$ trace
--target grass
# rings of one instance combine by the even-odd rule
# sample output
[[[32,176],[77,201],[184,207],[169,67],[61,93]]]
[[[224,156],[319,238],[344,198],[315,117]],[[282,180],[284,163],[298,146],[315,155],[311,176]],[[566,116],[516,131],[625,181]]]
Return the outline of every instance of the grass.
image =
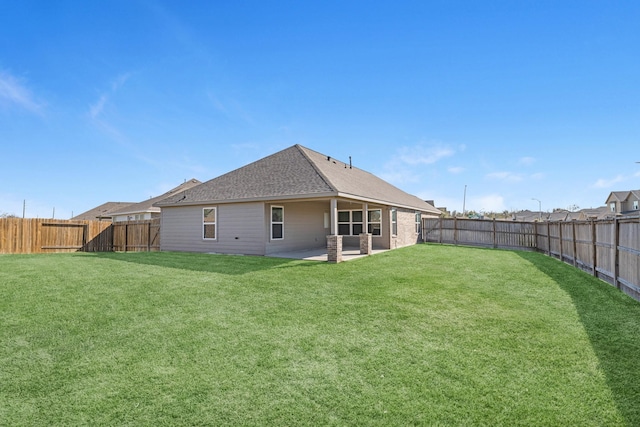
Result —
[[[542,254],[432,245],[419,245],[336,265],[268,258],[176,253],[127,253],[0,256],[0,425],[510,425],[640,425],[640,304],[610,286]]]

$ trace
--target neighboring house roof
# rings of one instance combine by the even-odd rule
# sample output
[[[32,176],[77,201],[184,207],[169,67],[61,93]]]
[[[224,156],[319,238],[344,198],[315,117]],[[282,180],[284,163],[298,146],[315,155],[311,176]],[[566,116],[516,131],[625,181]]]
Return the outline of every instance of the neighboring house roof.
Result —
[[[107,202],[87,211],[71,218],[73,220],[87,220],[106,219],[110,220],[112,216],[112,212],[116,211],[132,204],[132,202]]]
[[[623,202],[624,201],[628,198],[630,192],[628,191],[615,191],[610,193],[609,197],[607,198],[606,203],[609,203],[613,201]]]
[[[563,211],[556,211],[549,213],[546,219],[549,221],[563,221],[567,220],[567,217],[569,213],[568,211],[561,210]]]
[[[193,205],[207,203],[223,203],[264,200],[277,200],[326,197],[344,197],[363,201],[413,209],[440,215],[441,211],[417,197],[407,193],[368,172],[299,145],[295,145],[286,149],[201,184],[186,191],[157,203],[156,206],[164,207],[180,205]]]
[[[582,209],[581,211],[584,215],[586,219],[605,219],[612,216],[609,206],[603,206],[598,208],[586,209]]]
[[[160,212],[160,208],[154,206],[155,203],[167,198],[173,196],[202,183],[200,180],[194,179],[190,179],[176,187],[161,195],[138,203],[134,203],[115,211],[111,212],[111,216],[137,214],[148,212]]]

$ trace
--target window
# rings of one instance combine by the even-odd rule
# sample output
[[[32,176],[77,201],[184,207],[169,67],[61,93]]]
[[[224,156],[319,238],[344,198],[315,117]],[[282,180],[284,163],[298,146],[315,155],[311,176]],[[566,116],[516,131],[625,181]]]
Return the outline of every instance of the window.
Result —
[[[392,219],[392,235],[397,235],[397,211],[394,207],[391,211]]]
[[[339,211],[338,214],[338,234],[341,235],[350,235],[350,211]]]
[[[633,201],[633,210],[638,210],[639,208],[639,201],[635,200],[637,201]]]
[[[355,236],[363,233],[363,211],[360,210],[356,211],[338,211],[338,235],[351,235]]]
[[[381,210],[368,210],[368,233],[369,233],[375,236],[381,236],[381,220],[382,216],[381,214]]]
[[[216,227],[216,208],[203,208],[203,239],[207,239],[214,240],[216,239],[217,232]]]
[[[610,210],[611,212],[615,212],[615,202],[611,202],[610,205]]]
[[[415,215],[415,231],[416,233],[420,233],[421,229],[421,212],[416,212]]]
[[[271,206],[271,240],[279,240],[284,238],[284,207],[278,206]]]

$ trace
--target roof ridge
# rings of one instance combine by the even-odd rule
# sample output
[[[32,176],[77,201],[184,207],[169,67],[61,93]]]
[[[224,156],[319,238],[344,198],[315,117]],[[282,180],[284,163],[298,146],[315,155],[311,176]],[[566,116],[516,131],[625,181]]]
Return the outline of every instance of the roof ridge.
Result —
[[[316,153],[324,156],[324,154],[318,152],[307,148],[299,144],[295,144],[295,146],[305,158],[309,163],[315,171],[330,188],[334,191],[338,191],[337,187],[333,184],[327,176],[321,172],[313,160],[306,154],[305,150],[313,151]]]

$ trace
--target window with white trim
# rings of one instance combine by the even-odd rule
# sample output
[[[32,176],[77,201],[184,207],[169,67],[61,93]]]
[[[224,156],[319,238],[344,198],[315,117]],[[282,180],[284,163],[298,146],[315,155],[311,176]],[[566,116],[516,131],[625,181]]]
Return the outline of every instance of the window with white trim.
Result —
[[[271,240],[280,240],[284,238],[284,207],[280,206],[271,206]]]
[[[417,211],[415,213],[415,231],[416,233],[420,233],[421,229],[421,212]]]
[[[381,236],[381,223],[382,213],[380,209],[375,209],[367,211],[368,223],[368,233],[374,236]]]
[[[640,201],[636,200],[634,201],[633,202],[633,210],[638,210],[639,208],[639,202]]]
[[[615,212],[615,202],[611,202],[610,205],[610,210],[611,212]]]
[[[338,211],[338,235],[355,236],[360,235],[364,231],[363,222],[363,210],[356,210],[352,211]]]
[[[203,239],[208,240],[215,240],[217,237],[217,224],[216,222],[217,210],[214,206],[209,208],[203,208]]]
[[[392,235],[397,235],[397,209],[393,208],[392,207],[391,214],[391,225]]]

